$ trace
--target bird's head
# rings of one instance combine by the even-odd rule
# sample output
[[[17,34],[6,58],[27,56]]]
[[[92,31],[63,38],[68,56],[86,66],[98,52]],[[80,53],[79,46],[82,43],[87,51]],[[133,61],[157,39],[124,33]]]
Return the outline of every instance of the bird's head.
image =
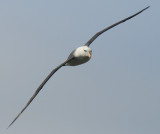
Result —
[[[83,46],[79,47],[75,50],[73,54],[75,56],[73,57],[80,58],[86,58],[91,59],[92,54],[92,50],[87,46]]]

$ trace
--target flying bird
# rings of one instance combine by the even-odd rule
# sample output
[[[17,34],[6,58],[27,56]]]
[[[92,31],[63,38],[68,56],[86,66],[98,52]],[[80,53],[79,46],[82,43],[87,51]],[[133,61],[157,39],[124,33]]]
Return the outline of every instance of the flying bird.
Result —
[[[85,45],[79,47],[72,51],[66,60],[61,64],[51,71],[51,72],[46,78],[40,85],[37,89],[33,95],[22,110],[20,112],[14,119],[10,124],[8,127],[9,128],[18,118],[30,104],[40,91],[46,83],[56,71],[60,69],[61,67],[66,66],[75,66],[88,62],[91,58],[92,54],[92,50],[89,47],[92,42],[100,35],[110,29],[130,19],[136,16],[141,13],[145,10],[149,8],[151,6],[149,6],[145,8],[131,16],[128,17],[122,20],[117,22],[118,23],[113,24],[110,26],[96,33],[92,38],[87,41]]]

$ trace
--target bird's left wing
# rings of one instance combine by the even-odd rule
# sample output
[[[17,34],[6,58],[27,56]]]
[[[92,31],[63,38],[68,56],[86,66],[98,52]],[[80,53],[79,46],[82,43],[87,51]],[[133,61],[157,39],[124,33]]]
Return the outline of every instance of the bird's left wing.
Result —
[[[86,46],[88,46],[88,48],[90,44],[100,35],[110,29],[128,20],[136,16],[142,12],[150,7],[151,6],[149,6],[145,8],[131,16],[128,17],[112,25],[100,31],[93,36],[85,45]]]
[[[30,104],[40,91],[46,83],[56,71],[66,64],[68,62],[74,59],[72,58],[74,57],[67,59],[66,61],[61,64],[51,71],[51,72],[41,84],[37,89],[33,95],[22,110],[20,112],[14,119],[10,124],[8,127],[9,128],[18,118]]]

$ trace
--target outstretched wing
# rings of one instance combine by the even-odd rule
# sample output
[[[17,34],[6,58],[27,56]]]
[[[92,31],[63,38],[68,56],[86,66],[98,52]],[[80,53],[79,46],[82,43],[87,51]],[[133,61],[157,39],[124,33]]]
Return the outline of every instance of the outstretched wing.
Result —
[[[10,124],[8,127],[9,128],[18,118],[30,104],[40,91],[46,83],[56,71],[66,64],[68,62],[72,60],[74,58],[69,58],[71,59],[68,59],[64,62],[54,69],[52,71],[41,84],[37,89],[33,95],[22,110],[21,111],[14,119]]]
[[[95,34],[85,45],[86,46],[88,46],[88,48],[90,44],[100,35],[110,29],[128,20],[136,16],[142,12],[150,7],[149,5],[148,7],[147,7],[133,15],[122,20],[104,29]]]

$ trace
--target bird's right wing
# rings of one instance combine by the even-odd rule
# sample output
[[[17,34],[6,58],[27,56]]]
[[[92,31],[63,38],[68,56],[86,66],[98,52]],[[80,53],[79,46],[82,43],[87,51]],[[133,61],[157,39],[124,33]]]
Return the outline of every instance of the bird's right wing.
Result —
[[[73,58],[69,58],[71,59],[68,59],[64,62],[54,69],[52,71],[41,84],[37,89],[33,95],[22,110],[20,112],[14,119],[10,124],[8,127],[9,128],[18,118],[30,104],[40,91],[46,83],[56,71],[66,64],[68,62],[72,60],[73,60]]]
[[[135,14],[120,21],[114,24],[113,24],[110,26],[100,31],[93,36],[85,45],[86,46],[90,47],[88,46],[100,35],[110,29],[128,20],[136,16],[142,12],[150,7],[151,6],[149,6],[145,8]]]

